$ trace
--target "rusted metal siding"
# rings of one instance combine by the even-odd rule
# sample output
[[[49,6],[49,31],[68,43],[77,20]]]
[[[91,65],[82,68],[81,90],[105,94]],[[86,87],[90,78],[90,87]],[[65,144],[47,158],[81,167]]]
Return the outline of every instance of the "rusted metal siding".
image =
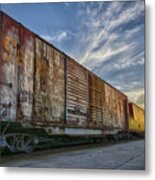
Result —
[[[89,73],[89,107],[90,111],[88,112],[90,112],[89,116],[90,116],[89,126],[92,127],[102,127],[102,104],[104,91],[103,84],[97,76],[91,73]]]
[[[64,121],[64,97],[65,99],[64,92],[64,85],[65,87],[64,80],[64,59],[65,61],[64,55],[63,55],[59,52],[55,50],[53,52],[53,76],[52,81],[53,85],[52,98],[52,118],[54,122],[63,123]],[[49,90],[48,94],[50,95],[51,93]]]
[[[2,13],[1,16],[1,23],[2,21],[1,28],[1,38],[2,44],[1,49],[0,70],[1,75],[0,78],[0,119],[3,120],[8,120],[13,121],[16,119],[16,115],[17,95],[17,86],[18,76],[17,78],[18,72],[17,64],[18,60],[18,53],[19,35],[18,24],[13,21]]]
[[[117,129],[124,130],[125,128],[126,117],[125,114],[125,102],[127,101],[127,97],[123,94],[102,80],[95,75],[91,73],[89,73],[89,110],[90,114],[89,115],[90,117],[89,126],[95,128],[103,128],[103,130],[110,130]]]
[[[79,64],[77,63],[73,60],[68,58],[67,61],[67,125],[78,127],[86,127],[88,124],[88,71],[83,67]]]
[[[23,122],[29,120],[31,123],[31,119],[35,125],[35,123],[48,124],[49,122],[56,123],[63,123],[64,117],[64,55],[60,52],[55,49],[26,28],[9,17],[2,13],[1,18],[1,49],[0,70],[1,74],[0,79],[0,119],[13,121],[17,120]]]
[[[123,94],[117,90],[106,83],[105,84],[105,106],[103,115],[104,121],[104,127],[110,129],[120,129],[125,130],[126,126],[126,119],[127,121],[125,114],[126,107],[125,106],[125,102],[127,102],[127,97]]]
[[[35,37],[35,70],[34,99],[34,123],[48,124],[49,123],[63,123],[64,113],[64,57],[62,54],[55,50],[45,42],[39,38]]]
[[[19,38],[18,53],[19,58],[18,59],[18,82],[17,89],[18,87],[17,102],[17,120],[20,121],[31,120],[32,115],[33,95],[33,87],[34,63],[34,35],[26,29],[21,26],[19,26],[20,34]]]

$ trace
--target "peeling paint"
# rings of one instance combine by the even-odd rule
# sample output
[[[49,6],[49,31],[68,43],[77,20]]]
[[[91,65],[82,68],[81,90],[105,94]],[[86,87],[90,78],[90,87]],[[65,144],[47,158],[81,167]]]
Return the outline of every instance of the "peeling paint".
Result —
[[[22,28],[20,28],[20,38],[19,47],[18,70],[18,86],[17,105],[17,119],[20,120],[31,120],[32,114],[33,94],[33,88],[34,64],[34,39],[33,35],[29,31],[25,30]]]
[[[0,67],[1,72],[0,87],[0,119],[7,120],[15,121],[16,115],[16,109],[17,99],[16,101],[17,93],[17,77],[18,71],[17,67],[18,55],[17,57],[18,52],[17,45],[19,42],[19,33],[17,25],[10,20],[10,19],[3,17],[1,17],[3,21],[2,26],[1,32],[2,38],[1,37],[2,43],[1,61],[0,63],[1,69]]]
[[[35,61],[36,65],[35,71],[36,69],[35,76],[35,92],[34,99],[35,97],[34,106],[34,115],[35,121],[50,122],[54,122],[61,123],[63,122],[64,114],[64,57],[58,52],[44,42],[40,39],[39,38],[35,38],[36,50],[36,57]]]

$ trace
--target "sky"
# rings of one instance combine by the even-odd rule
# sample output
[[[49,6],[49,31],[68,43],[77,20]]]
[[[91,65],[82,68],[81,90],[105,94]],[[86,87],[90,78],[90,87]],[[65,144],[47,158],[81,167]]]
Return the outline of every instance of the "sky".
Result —
[[[62,3],[44,3],[10,4],[2,4],[1,9],[9,15],[49,42],[70,56],[103,79],[117,88],[127,95],[130,101],[134,102],[144,108],[144,70],[145,66],[144,51],[144,18],[145,14],[144,9],[144,0],[138,0],[136,1],[119,1],[112,2],[108,1],[98,2],[84,2],[70,3],[66,2]]]

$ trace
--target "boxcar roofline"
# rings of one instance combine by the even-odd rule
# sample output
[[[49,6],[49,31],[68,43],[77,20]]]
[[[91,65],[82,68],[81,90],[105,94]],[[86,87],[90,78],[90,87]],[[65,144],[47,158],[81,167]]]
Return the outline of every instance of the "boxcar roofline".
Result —
[[[133,104],[134,105],[138,108],[144,111],[144,109],[136,104],[136,103],[129,101],[129,104]]]

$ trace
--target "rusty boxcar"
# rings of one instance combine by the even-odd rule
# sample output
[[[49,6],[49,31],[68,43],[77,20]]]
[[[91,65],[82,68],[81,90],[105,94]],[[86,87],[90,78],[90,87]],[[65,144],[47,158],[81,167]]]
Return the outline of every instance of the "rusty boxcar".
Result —
[[[102,136],[108,134],[114,134],[120,131],[127,131],[128,125],[128,101],[127,96],[91,72],[64,53],[59,50],[31,31],[4,13],[0,11],[0,74],[0,119],[1,125],[5,122],[4,126],[1,130],[0,146],[6,146],[12,151],[29,151],[33,145],[39,141],[34,132],[39,129],[43,129],[49,135],[68,135],[85,136],[89,135],[94,136],[98,135]],[[20,123],[20,127],[10,133],[8,129],[11,122],[15,128],[14,123]]]

